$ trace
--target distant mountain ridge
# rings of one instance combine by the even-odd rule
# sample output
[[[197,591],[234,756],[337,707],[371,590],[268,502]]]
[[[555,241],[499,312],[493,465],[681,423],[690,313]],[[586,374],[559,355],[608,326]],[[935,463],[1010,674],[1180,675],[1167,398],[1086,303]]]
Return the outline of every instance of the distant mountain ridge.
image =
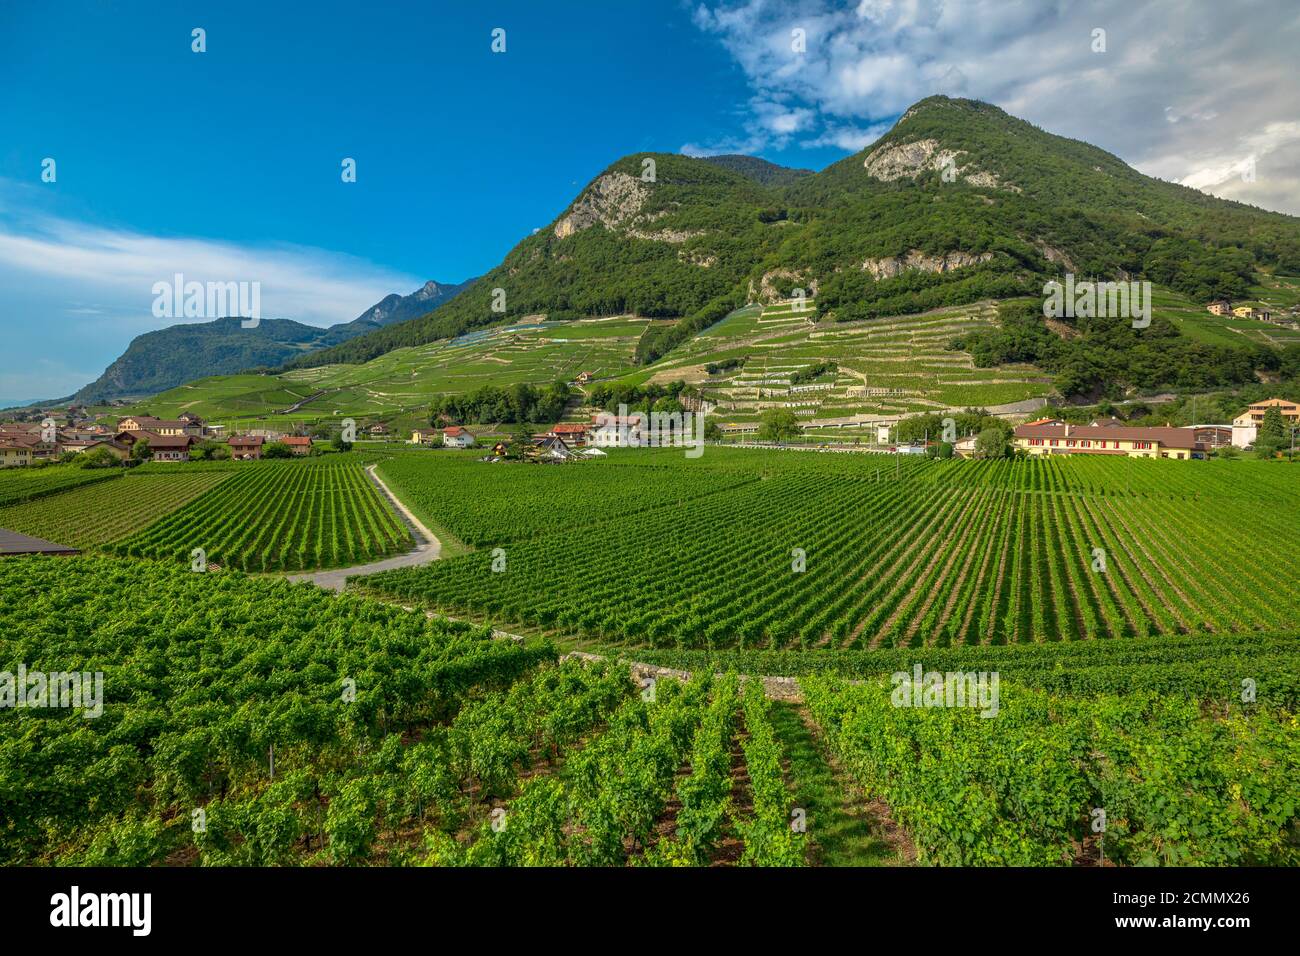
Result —
[[[390,294],[352,321],[321,329],[288,319],[261,319],[255,328],[244,328],[238,317],[223,317],[211,321],[176,325],[138,335],[96,381],[80,389],[72,398],[78,403],[93,403],[115,399],[151,395],[203,377],[278,366],[310,353],[424,314],[459,294],[476,280],[453,284],[430,281],[410,295]]]

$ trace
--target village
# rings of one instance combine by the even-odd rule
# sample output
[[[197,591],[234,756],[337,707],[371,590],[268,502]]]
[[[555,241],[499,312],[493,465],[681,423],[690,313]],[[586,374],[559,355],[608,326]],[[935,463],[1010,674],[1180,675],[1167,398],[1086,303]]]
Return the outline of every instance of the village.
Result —
[[[67,461],[106,466],[145,459],[162,462],[221,459],[240,461],[311,456],[339,446],[337,438],[313,437],[300,428],[294,435],[261,428],[226,436],[226,428],[186,412],[172,420],[142,414],[121,416],[112,426],[87,419],[77,406],[71,406],[62,423],[49,416],[37,421],[0,423],[0,469]],[[1134,428],[1111,416],[1080,424],[1050,417],[1023,422],[1010,430],[1010,450],[1016,455],[1094,455],[1183,460],[1206,459],[1227,449],[1252,450],[1271,410],[1276,412],[1288,434],[1300,430],[1300,403],[1274,397],[1251,404],[1229,423]],[[486,425],[474,431],[463,425],[417,428],[405,439],[380,422],[362,428],[363,441],[403,443],[424,448],[485,449],[487,459],[524,459],[548,462],[577,461],[605,456],[605,449],[662,445],[645,412],[591,415],[591,422],[572,421],[543,426]],[[919,442],[898,440],[898,419],[852,424],[870,429],[871,442],[781,441],[776,444],[814,449],[870,451],[911,455],[932,454],[941,443],[937,434]],[[979,457],[978,435],[959,436],[950,446],[954,457]],[[740,433],[725,425],[715,432],[715,439],[729,438],[728,444],[756,444],[752,440],[735,442],[760,432],[757,422]],[[684,431],[676,431],[667,443],[689,445],[696,440]],[[801,424],[799,439],[808,439],[812,422]]]

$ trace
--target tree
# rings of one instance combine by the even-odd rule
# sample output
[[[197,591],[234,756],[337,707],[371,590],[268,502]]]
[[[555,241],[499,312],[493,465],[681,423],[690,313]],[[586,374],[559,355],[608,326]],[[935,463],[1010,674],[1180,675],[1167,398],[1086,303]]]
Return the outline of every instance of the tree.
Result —
[[[282,442],[272,442],[265,445],[262,453],[262,457],[268,459],[283,459],[292,457],[293,453],[289,447]]]
[[[152,452],[149,446],[149,440],[146,438],[141,438],[133,446],[131,452],[131,459],[138,461],[149,461],[152,457]]]
[[[346,452],[350,451],[352,447],[352,443],[344,440],[341,432],[335,434],[331,440],[331,449],[337,452]]]
[[[1270,444],[1282,445],[1287,439],[1286,428],[1279,408],[1275,406],[1267,409],[1257,435],[1257,441],[1266,441]]]
[[[780,408],[774,408],[762,413],[759,437],[765,440],[779,442],[792,438],[799,434],[798,420],[791,410]]]
[[[927,450],[927,455],[939,459],[949,459],[953,457],[954,453],[954,445],[946,442],[941,441]]]
[[[709,421],[705,423],[704,432],[704,440],[711,442],[717,442],[722,440],[722,433],[719,425],[713,421]]]
[[[1005,430],[995,427],[989,427],[979,432],[975,444],[975,456],[979,458],[990,459],[1006,457],[1007,452],[1007,442]]]

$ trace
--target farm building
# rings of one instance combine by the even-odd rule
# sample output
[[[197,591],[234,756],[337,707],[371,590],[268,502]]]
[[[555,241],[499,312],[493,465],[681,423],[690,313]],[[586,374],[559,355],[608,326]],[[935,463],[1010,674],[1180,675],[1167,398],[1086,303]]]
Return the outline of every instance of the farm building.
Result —
[[[1171,427],[1140,428],[1094,422],[1086,427],[1064,424],[1032,424],[1016,426],[1013,437],[1014,445],[1032,455],[1089,454],[1136,457],[1186,459],[1206,457],[1207,445],[1197,441],[1193,430]]]
[[[229,438],[228,445],[232,459],[243,460],[256,460],[261,458],[265,440],[263,436],[257,435],[240,435]]]
[[[450,426],[442,430],[443,441],[444,447],[457,448],[469,448],[475,444],[475,437],[461,426]]]
[[[561,439],[571,448],[584,446],[588,441],[589,425],[582,423],[559,423],[547,432],[548,437],[555,437]]]
[[[198,441],[193,435],[150,435],[148,441],[153,460],[158,461],[188,461],[190,456],[190,448]]]
[[[312,439],[308,436],[289,436],[283,439],[283,444],[287,446],[294,455],[299,456],[305,456],[309,455],[312,449]]]

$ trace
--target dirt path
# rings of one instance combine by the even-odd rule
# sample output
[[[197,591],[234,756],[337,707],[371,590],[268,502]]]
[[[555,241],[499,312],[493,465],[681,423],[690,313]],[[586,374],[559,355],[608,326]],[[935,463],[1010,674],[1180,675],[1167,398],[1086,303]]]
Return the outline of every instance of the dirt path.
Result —
[[[372,563],[331,570],[287,575],[289,581],[306,581],[339,592],[344,590],[348,576],[371,574],[390,569],[423,565],[439,559],[441,555],[441,542],[394,494],[376,473],[376,465],[371,464],[366,469],[367,474],[402,519],[417,543],[416,547],[411,551]]]

